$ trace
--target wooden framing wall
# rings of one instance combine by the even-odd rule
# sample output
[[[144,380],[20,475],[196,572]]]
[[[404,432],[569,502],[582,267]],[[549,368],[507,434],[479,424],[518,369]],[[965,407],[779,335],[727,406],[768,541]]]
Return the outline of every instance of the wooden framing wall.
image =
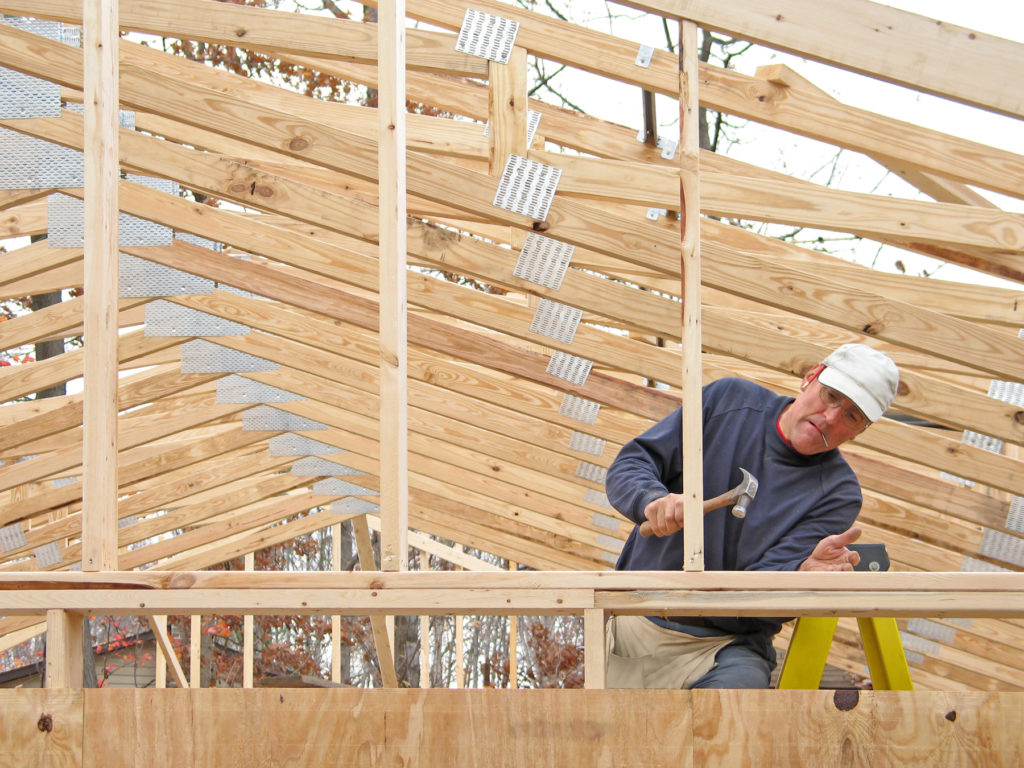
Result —
[[[245,376],[308,398],[274,406],[327,427],[301,433],[338,450],[326,456],[358,473],[346,479],[390,497],[394,516],[376,524],[387,540],[434,548],[426,533],[545,571],[606,571],[630,529],[600,502],[599,474],[623,442],[683,402],[696,380],[737,374],[792,394],[801,374],[840,342],[862,340],[888,351],[902,368],[894,414],[844,449],[865,490],[864,539],[886,542],[896,570],[914,574],[934,613],[884,598],[879,582],[854,581],[845,616],[888,610],[912,633],[908,618],[928,618],[951,632],[911,664],[919,689],[1018,691],[1024,687],[1020,530],[1010,503],[1024,492],[1024,410],[987,395],[991,381],[1024,382],[1022,292],[879,273],[729,225],[736,218],[819,227],[893,244],[1021,283],[1024,217],[995,208],[978,190],[1023,196],[1022,156],[841,104],[788,67],[769,67],[751,76],[705,64],[681,72],[679,57],[656,50],[649,67],[636,66],[636,44],[490,0],[406,0],[407,15],[448,31],[406,30],[406,67],[378,66],[377,26],[193,0],[166,4],[120,0],[121,29],[248,46],[394,94],[401,73],[408,97],[478,122],[408,114],[405,140],[378,141],[397,114],[307,98],[120,40],[119,105],[135,111],[137,130],[119,129],[116,144],[123,171],[164,178],[232,206],[204,206],[122,179],[117,193],[119,210],[227,245],[224,253],[178,239],[170,246],[121,247],[120,251],[255,293],[263,299],[225,291],[169,297],[171,303],[246,324],[251,333],[215,339],[225,347],[276,362],[279,369]],[[240,415],[249,405],[217,402],[217,374],[181,372],[182,339],[144,335],[145,299],[119,299],[117,392],[117,517],[117,574],[141,568],[193,572],[339,521],[326,507],[341,496],[314,495],[313,478],[281,473],[295,459],[270,456],[271,433],[243,430]],[[948,26],[938,43],[925,20],[868,2],[788,1],[784,22],[763,13],[773,3],[739,0],[729,5],[667,0],[632,5],[946,97],[1021,118],[1016,83],[1024,72],[1023,46]],[[934,198],[906,200],[820,186],[693,147],[669,160],[626,128],[525,98],[525,56],[537,56],[682,100],[684,116],[695,103],[873,157]],[[55,543],[61,572],[87,557],[89,449],[80,432],[90,406],[84,396],[17,402],[46,386],[79,378],[91,353],[88,345],[51,360],[0,369],[0,526],[20,525],[26,542],[0,555],[0,575],[23,587],[38,578],[34,550]],[[33,243],[0,256],[0,284],[4,298],[80,286],[91,269],[81,250]],[[81,101],[87,68],[80,50],[0,25],[0,64],[58,83],[69,101]],[[495,191],[508,148],[562,170],[557,193],[543,222],[494,206]],[[0,648],[42,629],[42,610],[92,606],[91,590],[0,591]],[[455,36],[467,7],[520,21],[514,56],[505,66],[454,51]],[[0,324],[0,348],[80,334],[91,310],[77,299]],[[572,267],[557,290],[515,276],[516,255],[531,231],[575,246]],[[0,191],[0,237],[44,234],[46,189]],[[86,117],[65,110],[59,118],[0,119],[1,126],[90,152]],[[541,298],[579,309],[584,319],[570,344],[529,330]],[[0,0],[0,12],[81,22],[80,0]],[[681,323],[679,298],[698,301],[695,281],[680,286],[682,235],[696,237],[700,314]],[[555,351],[592,361],[591,375],[580,385],[546,372]],[[701,216],[645,218],[648,206],[680,211],[680,181],[698,188]],[[403,268],[407,262],[500,287],[509,295],[486,294]],[[833,661],[852,671],[864,670],[851,630],[842,624]],[[559,412],[567,394],[601,405],[592,425]],[[816,583],[802,588],[801,611],[835,610],[834,597]],[[882,55],[861,59],[862,19],[889,31],[871,42]],[[963,429],[1004,441],[1000,454],[961,441]],[[823,52],[811,47],[836,24],[852,32]],[[526,106],[542,116],[532,145],[522,134]],[[573,446],[574,432],[602,440],[598,456]],[[1002,571],[1006,586],[990,592],[978,568]],[[959,58],[955,77],[935,65],[937,52]],[[385,144],[406,152],[406,164],[382,160]],[[444,611],[420,593],[407,610]],[[187,526],[188,532],[135,549],[127,547]],[[560,573],[540,582],[557,600]],[[589,602],[572,611],[603,611],[623,608]],[[178,609],[201,608],[194,596],[179,596]],[[400,543],[385,570],[401,570]],[[761,574],[768,591],[783,588],[771,574]],[[746,611],[740,590],[730,606]]]

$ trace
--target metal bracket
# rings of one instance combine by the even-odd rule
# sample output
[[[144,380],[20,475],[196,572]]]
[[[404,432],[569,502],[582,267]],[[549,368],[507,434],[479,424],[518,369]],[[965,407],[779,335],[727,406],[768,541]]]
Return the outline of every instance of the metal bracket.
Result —
[[[518,32],[519,22],[472,9],[467,9],[454,47],[458,51],[504,64],[508,62]]]
[[[511,154],[508,159],[499,182],[493,204],[494,206],[530,217],[536,221],[543,221],[546,217],[551,203],[554,197],[561,174],[561,169]]]
[[[513,272],[514,276],[556,290],[560,289],[575,250],[575,246],[530,231],[526,237]]]
[[[582,317],[582,310],[548,299],[540,299],[536,308],[529,330],[534,333],[568,344],[572,343]]]
[[[582,387],[588,378],[593,365],[592,361],[556,350],[546,368],[547,373]]]
[[[595,423],[601,407],[600,403],[583,398],[570,394],[564,394],[558,411],[559,415],[579,421],[591,425]]]

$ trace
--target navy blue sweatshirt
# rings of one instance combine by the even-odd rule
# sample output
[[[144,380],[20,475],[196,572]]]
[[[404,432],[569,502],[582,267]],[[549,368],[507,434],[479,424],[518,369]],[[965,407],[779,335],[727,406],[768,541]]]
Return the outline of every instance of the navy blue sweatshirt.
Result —
[[[703,440],[704,498],[713,498],[735,487],[742,479],[740,466],[756,477],[760,485],[744,519],[734,518],[728,505],[704,517],[704,554],[706,570],[796,570],[823,537],[848,530],[858,515],[862,499],[859,482],[837,449],[809,456],[798,453],[783,440],[776,426],[779,415],[792,400],[746,380],[726,378],[703,387]],[[655,498],[682,491],[681,416],[679,409],[624,446],[607,472],[606,490],[609,501],[624,516],[639,524],[645,520],[644,509]],[[635,528],[626,542],[617,563],[616,570],[680,570],[683,563],[683,530],[667,537],[642,538]],[[723,633],[747,635],[774,662],[771,639],[786,618],[711,618],[710,622]]]

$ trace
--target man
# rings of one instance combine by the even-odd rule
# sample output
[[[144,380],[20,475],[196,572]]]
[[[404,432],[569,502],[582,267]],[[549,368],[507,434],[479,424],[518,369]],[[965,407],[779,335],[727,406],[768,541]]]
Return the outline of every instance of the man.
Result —
[[[704,553],[706,570],[852,570],[860,556],[846,547],[860,536],[860,529],[851,527],[860,510],[862,498],[858,480],[836,448],[861,433],[886,411],[898,390],[898,369],[888,356],[866,345],[847,343],[805,374],[796,399],[780,396],[747,380],[729,378],[716,381],[703,388],[703,465],[705,498],[718,496],[739,484],[743,467],[759,480],[757,493],[745,518],[735,518],[727,506],[704,517]],[[688,688],[767,688],[776,662],[772,639],[786,618],[616,616],[609,626],[608,687]],[[616,570],[679,570],[683,560],[681,417],[678,410],[624,446],[607,472],[607,498],[618,511],[638,525],[648,519],[655,535],[645,538],[634,528],[618,559]]]

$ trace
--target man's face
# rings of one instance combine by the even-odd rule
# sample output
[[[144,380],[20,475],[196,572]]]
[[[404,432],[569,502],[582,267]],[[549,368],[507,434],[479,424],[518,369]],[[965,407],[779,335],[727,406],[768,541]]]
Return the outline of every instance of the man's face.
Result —
[[[783,412],[779,424],[782,433],[797,451],[806,455],[817,454],[834,448],[861,433],[870,423],[849,399],[835,390],[823,386],[816,378],[822,367],[818,367],[805,376],[801,393]]]

